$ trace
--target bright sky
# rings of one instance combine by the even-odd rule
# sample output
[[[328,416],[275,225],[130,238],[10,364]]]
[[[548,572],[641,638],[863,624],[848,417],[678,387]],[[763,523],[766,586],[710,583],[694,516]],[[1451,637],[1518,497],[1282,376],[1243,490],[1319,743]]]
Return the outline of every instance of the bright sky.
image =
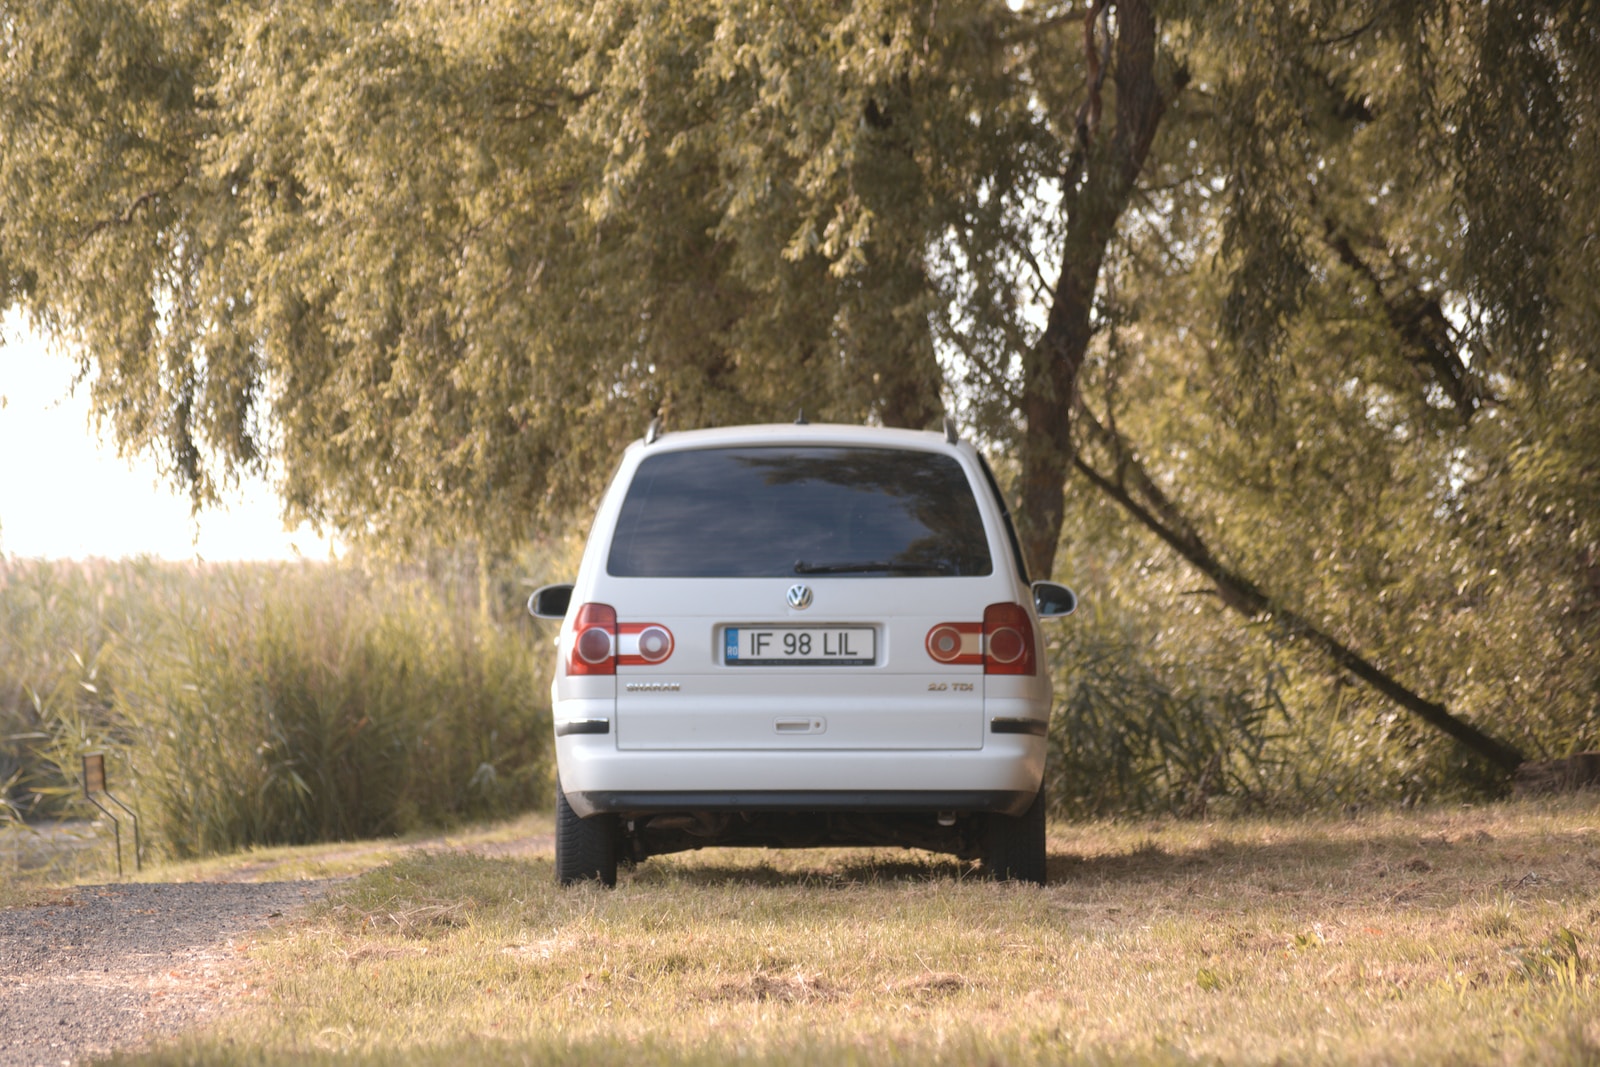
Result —
[[[118,458],[114,445],[97,437],[89,422],[86,386],[73,395],[74,361],[27,331],[16,319],[0,321],[0,531],[0,556],[66,558],[150,556],[173,560],[324,559],[329,555],[329,542],[305,527],[295,532],[284,531],[276,498],[266,482],[248,483],[227,498],[224,506],[191,518],[189,502],[159,480],[154,463],[142,456],[131,461]]]

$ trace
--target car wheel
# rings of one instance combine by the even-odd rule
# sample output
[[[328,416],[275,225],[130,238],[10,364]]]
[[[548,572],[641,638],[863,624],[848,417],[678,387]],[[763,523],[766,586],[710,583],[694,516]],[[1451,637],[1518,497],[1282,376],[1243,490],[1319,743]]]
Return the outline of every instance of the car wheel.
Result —
[[[1024,881],[1044,885],[1046,881],[1046,791],[1043,783],[1028,809],[1020,816],[989,814],[983,840],[982,864],[992,878],[1003,881]]]
[[[615,815],[603,814],[582,818],[574,812],[558,782],[556,789],[556,875],[558,883],[563,886],[585,881],[599,880],[605,886],[614,886],[616,882],[618,854],[618,822]]]

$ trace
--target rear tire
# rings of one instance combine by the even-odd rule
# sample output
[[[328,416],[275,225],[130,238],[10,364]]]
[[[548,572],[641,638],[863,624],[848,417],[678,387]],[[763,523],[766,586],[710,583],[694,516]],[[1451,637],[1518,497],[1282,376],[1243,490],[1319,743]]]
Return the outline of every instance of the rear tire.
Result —
[[[1020,817],[990,813],[984,835],[981,859],[985,869],[994,880],[1031,882],[1040,885],[1046,884],[1046,791],[1042,781],[1040,789],[1027,810]]]
[[[565,886],[580,882],[597,880],[607,887],[616,886],[619,829],[617,817],[609,814],[599,814],[584,818],[579,817],[571,807],[558,781],[556,792],[556,876],[559,884]]]

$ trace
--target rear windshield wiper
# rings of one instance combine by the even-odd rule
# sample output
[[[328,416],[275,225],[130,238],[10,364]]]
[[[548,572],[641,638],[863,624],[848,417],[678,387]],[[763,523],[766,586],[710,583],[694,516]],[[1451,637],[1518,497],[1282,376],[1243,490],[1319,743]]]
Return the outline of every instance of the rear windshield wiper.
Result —
[[[949,567],[943,564],[920,562],[860,561],[815,563],[801,560],[794,564],[794,574],[904,573],[944,575],[949,573]]]

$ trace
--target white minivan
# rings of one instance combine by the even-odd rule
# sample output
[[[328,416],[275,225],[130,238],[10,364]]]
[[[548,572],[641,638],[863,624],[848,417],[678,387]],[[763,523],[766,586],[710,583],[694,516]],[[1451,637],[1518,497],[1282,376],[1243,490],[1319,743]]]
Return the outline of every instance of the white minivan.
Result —
[[[886,845],[917,847],[979,860],[996,878],[1045,882],[1045,798],[1042,782],[1052,694],[1038,619],[1070,614],[1076,598],[1064,585],[1028,582],[1015,532],[989,465],[947,422],[944,433],[832,425],[764,425],[661,434],[656,427],[628,448],[597,513],[575,583],[542,587],[528,601],[535,617],[562,620],[552,694],[558,772],[556,869],[561,884],[593,879],[614,885],[618,861],[715,845],[787,847]]]

